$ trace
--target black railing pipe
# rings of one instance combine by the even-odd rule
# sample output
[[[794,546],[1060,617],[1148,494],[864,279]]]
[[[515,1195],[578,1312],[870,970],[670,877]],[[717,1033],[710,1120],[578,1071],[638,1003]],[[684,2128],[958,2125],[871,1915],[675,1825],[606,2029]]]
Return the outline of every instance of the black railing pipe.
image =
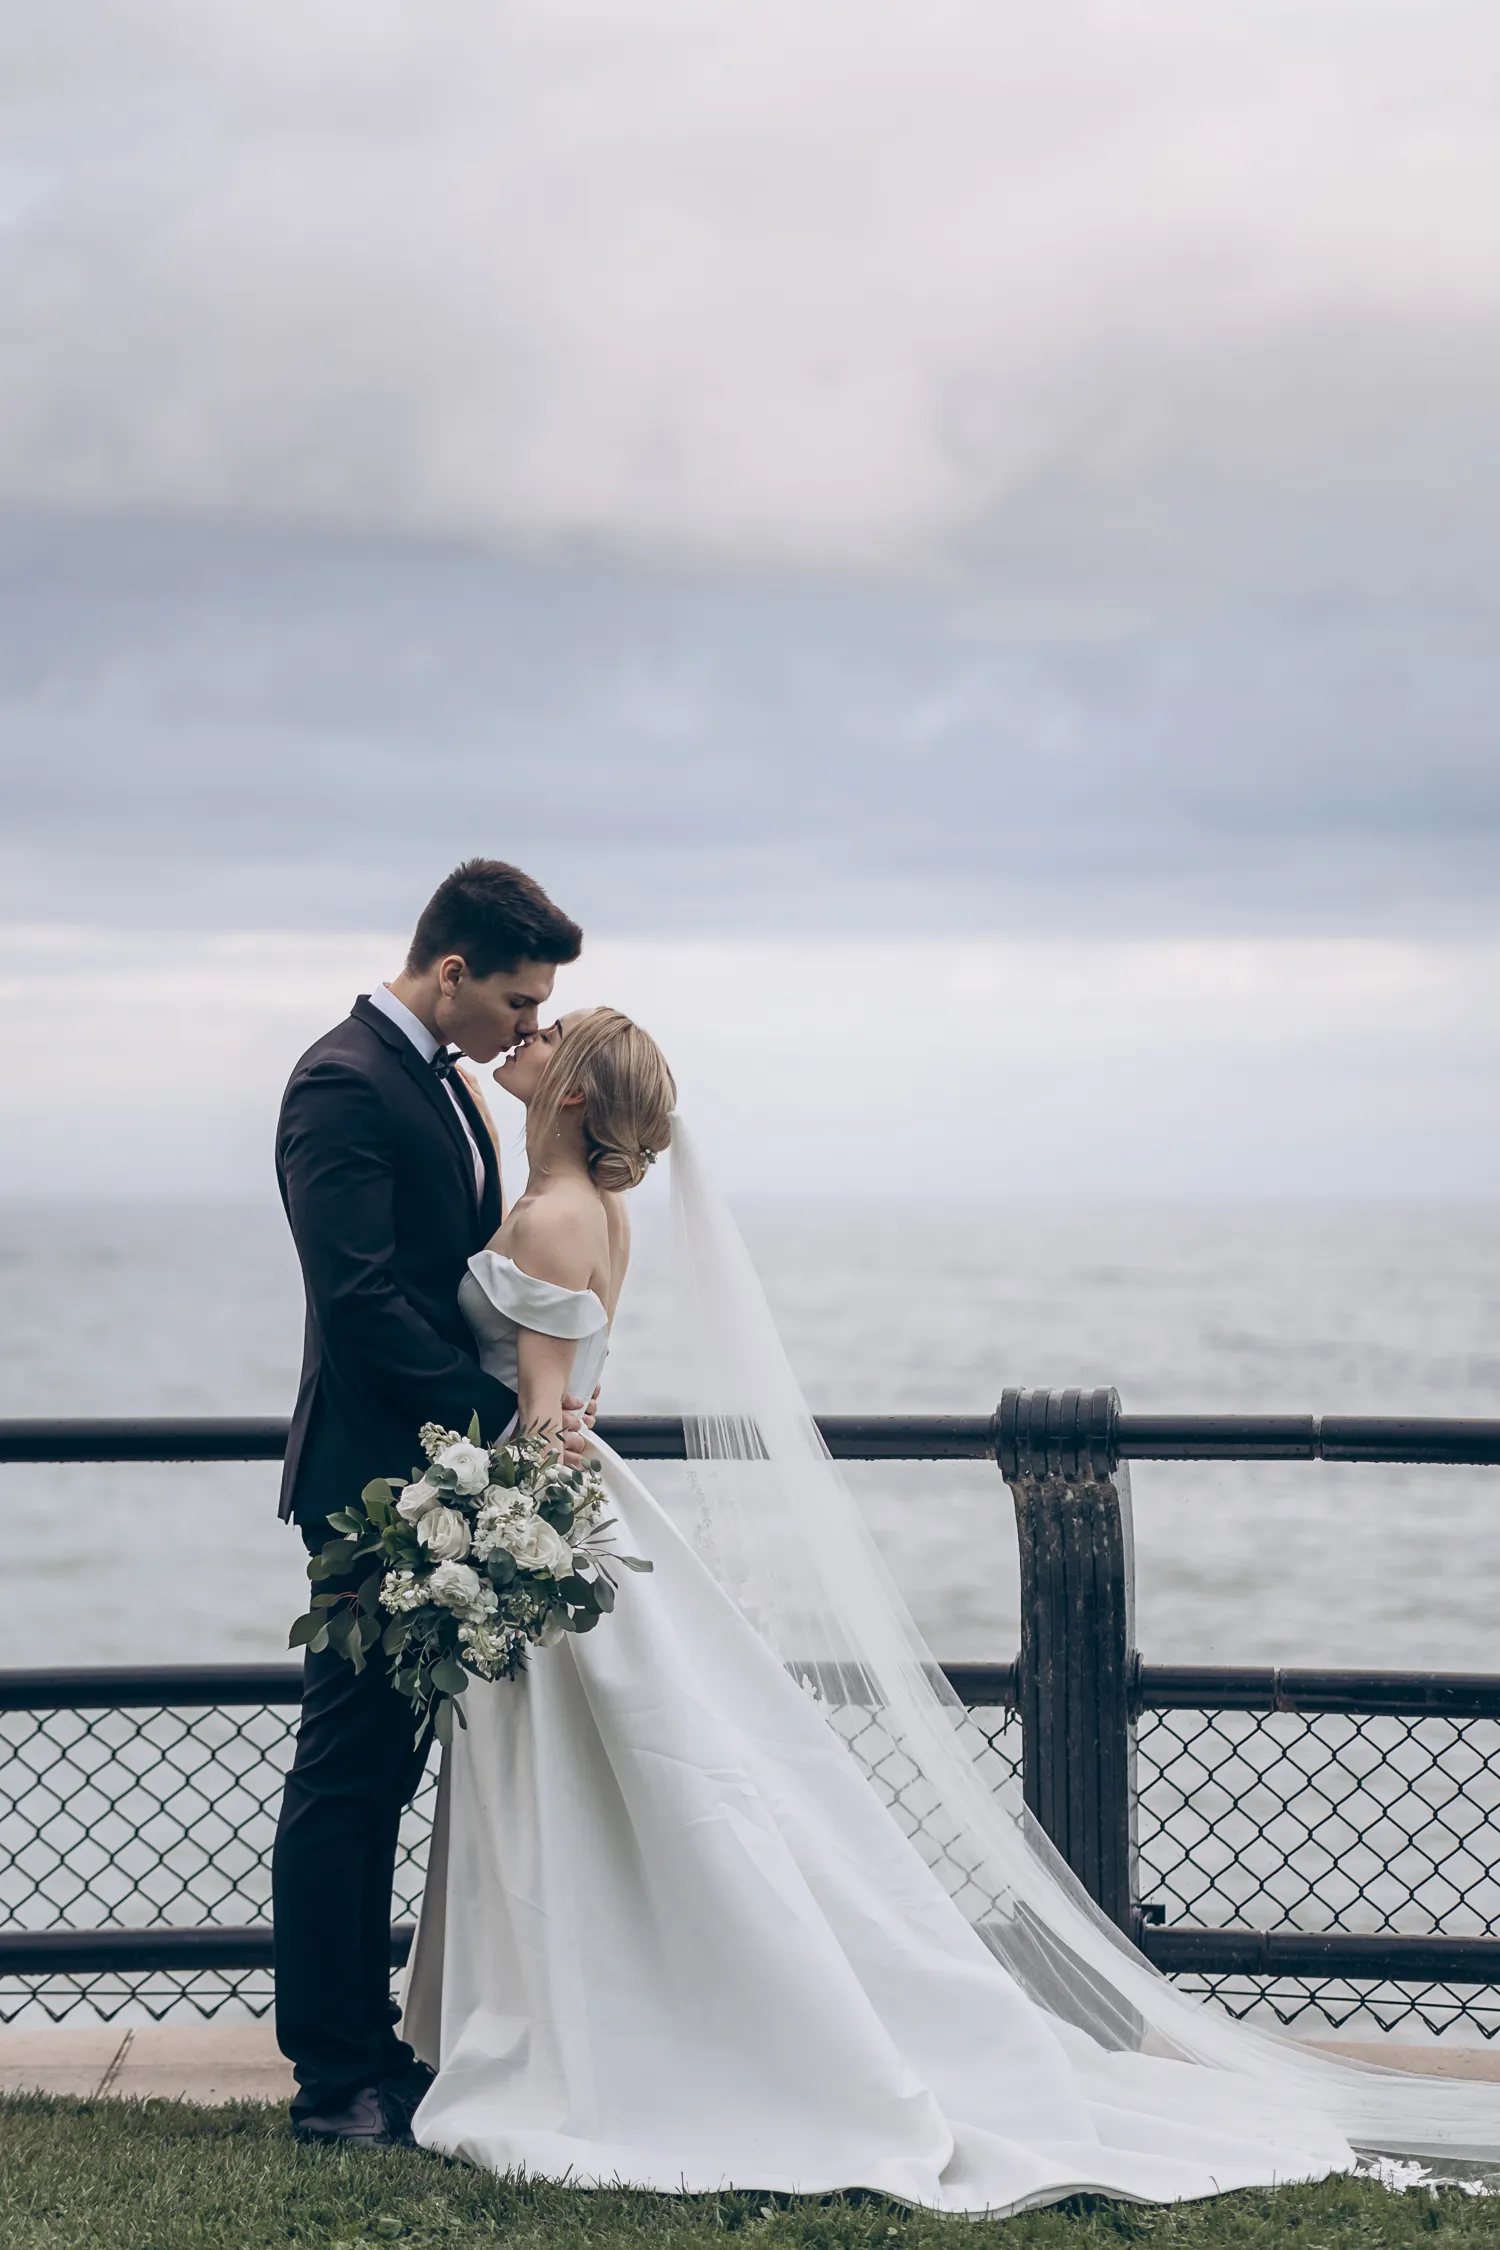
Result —
[[[1158,1967],[1173,1974],[1340,1977],[1432,1983],[1500,1983],[1500,1937],[1281,1930],[1216,1929],[1147,1925],[1139,1941],[1146,1955]]]
[[[1126,1460],[1312,1460],[1500,1465],[1500,1419],[1340,1416],[1133,1414],[1117,1411],[1103,1435],[1100,1467]],[[288,1425],[282,1418],[0,1418],[0,1463],[278,1460],[284,1453]],[[817,1420],[832,1454],[843,1459],[993,1459],[1003,1442],[1001,1415],[930,1415],[822,1416]],[[673,1416],[605,1416],[598,1423],[600,1435],[625,1457],[672,1459],[686,1456],[681,1421]]]
[[[196,1462],[240,1460],[278,1460],[284,1456],[288,1425],[283,1418],[61,1418],[57,1419],[0,1419],[0,1463]],[[818,1424],[833,1455],[848,1459],[994,1459],[994,1415],[820,1416]],[[681,1418],[659,1416],[605,1416],[598,1423],[599,1436],[628,1458],[683,1459],[687,1454]]]
[[[1185,1928],[1147,1925],[1142,1937],[1143,1950],[1156,1965],[1171,1974],[1343,1977],[1420,1982],[1494,1983],[1500,1980],[1500,1937]],[[273,1932],[268,1924],[174,1928],[0,1931],[0,1978],[268,1969],[274,1965]],[[404,1965],[412,1943],[413,1924],[392,1927],[390,1954],[392,1967]]]
[[[1138,1666],[1133,1701],[1137,1711],[1174,1709],[1312,1712],[1394,1716],[1500,1719],[1500,1675],[1439,1672],[1146,1665]],[[301,1664],[283,1663],[218,1666],[165,1666],[0,1670],[0,1710],[239,1707],[298,1704],[302,1690]],[[1016,1706],[1016,1664],[958,1661],[940,1667],[960,1701],[971,1708]]]
[[[273,1928],[268,1924],[129,1929],[0,1931],[0,1977],[179,1971],[242,1970],[274,1966]],[[414,1932],[413,1924],[396,1924],[391,1931],[391,1965],[403,1966],[408,1956]]]

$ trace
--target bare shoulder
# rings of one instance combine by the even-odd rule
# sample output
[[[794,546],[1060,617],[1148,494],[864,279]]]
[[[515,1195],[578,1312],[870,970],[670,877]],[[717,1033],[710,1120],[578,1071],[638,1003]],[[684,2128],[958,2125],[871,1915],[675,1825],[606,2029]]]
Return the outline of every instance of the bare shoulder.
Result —
[[[607,1224],[597,1194],[564,1190],[520,1202],[505,1229],[507,1254],[525,1274],[568,1289],[588,1289],[609,1251]]]

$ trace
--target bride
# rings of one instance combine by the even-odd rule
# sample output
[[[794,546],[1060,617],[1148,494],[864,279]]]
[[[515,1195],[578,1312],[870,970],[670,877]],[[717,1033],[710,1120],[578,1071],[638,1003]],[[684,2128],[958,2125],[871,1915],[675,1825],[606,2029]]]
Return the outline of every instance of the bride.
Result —
[[[1358,2066],[1231,2021],[1173,1989],[1099,1914],[1023,1811],[1018,1791],[995,1793],[976,1771],[965,1716],[911,1622],[808,1415],[733,1222],[705,1179],[656,1044],[625,1017],[603,1007],[563,1017],[494,1074],[526,1107],[530,1184],[461,1287],[485,1367],[517,1392],[521,1425],[558,1424],[564,1396],[596,1389],[630,1254],[624,1195],[670,1142],[688,1447],[702,1522],[690,1545],[624,1461],[597,1444],[622,1546],[655,1566],[627,1580],[600,1629],[539,1652],[516,1683],[472,1681],[442,1775],[423,1911],[407,1982],[404,2031],[437,2074],[412,2123],[419,2143],[487,2168],[674,2192],[740,2188],[818,2193],[861,2187],[948,2212],[1003,2214],[1084,2191],[1163,2202],[1353,2169],[1364,2151],[1500,2160],[1500,2088]],[[880,1788],[900,1767],[901,1813]]]

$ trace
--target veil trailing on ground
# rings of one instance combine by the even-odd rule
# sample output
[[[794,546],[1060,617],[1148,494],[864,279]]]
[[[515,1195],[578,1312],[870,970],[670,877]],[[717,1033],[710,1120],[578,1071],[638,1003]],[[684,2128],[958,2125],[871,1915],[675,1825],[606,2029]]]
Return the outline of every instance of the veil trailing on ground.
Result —
[[[1238,2077],[1251,2110],[1258,2092],[1283,2110],[1289,2101],[1324,2116],[1357,2149],[1394,2155],[1500,2164],[1500,2085],[1422,2076],[1315,2053],[1296,2040],[1231,2020],[1176,1989],[1102,1916],[1024,1808],[1018,1783],[996,1786],[974,1761],[981,1742],[910,1615],[806,1406],[744,1243],[683,1120],[674,1117],[671,1162],[685,1425],[701,1557],[737,1606],[837,1727],[954,1901],[994,1954],[1073,2048],[1081,2034],[1101,2048],[1173,2058]]]

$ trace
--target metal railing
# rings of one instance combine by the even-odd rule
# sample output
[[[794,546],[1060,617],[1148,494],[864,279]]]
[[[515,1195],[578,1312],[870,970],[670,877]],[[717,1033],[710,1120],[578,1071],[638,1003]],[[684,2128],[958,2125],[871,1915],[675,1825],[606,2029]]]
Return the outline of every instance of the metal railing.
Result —
[[[1500,1676],[1144,1665],[1133,1649],[1128,1460],[1320,1459],[1500,1464],[1500,1422],[1333,1417],[1122,1415],[1113,1392],[1014,1392],[988,1417],[821,1417],[831,1452],[847,1459],[997,1460],[1014,1498],[1021,1557],[1022,1647],[1014,1663],[948,1665],[976,1758],[997,1776],[1020,1772],[1027,1800],[1091,1894],[1156,1963],[1242,2015],[1267,2005],[1288,2022],[1308,2012],[1500,2031],[1500,1839]],[[109,2013],[135,1998],[158,2013],[185,2002],[201,2012],[269,2004],[269,1845],[301,1682],[296,1665],[0,1672],[0,2019],[38,2003],[50,2014]],[[269,1420],[0,1421],[0,1462],[277,1459],[287,1425]],[[835,1720],[907,1826],[933,1840],[871,1713],[851,1704]],[[391,1957],[403,1959],[422,1882],[431,1782],[405,1823]],[[631,1458],[683,1458],[681,1423],[639,1416],[601,1420],[601,1435]]]

